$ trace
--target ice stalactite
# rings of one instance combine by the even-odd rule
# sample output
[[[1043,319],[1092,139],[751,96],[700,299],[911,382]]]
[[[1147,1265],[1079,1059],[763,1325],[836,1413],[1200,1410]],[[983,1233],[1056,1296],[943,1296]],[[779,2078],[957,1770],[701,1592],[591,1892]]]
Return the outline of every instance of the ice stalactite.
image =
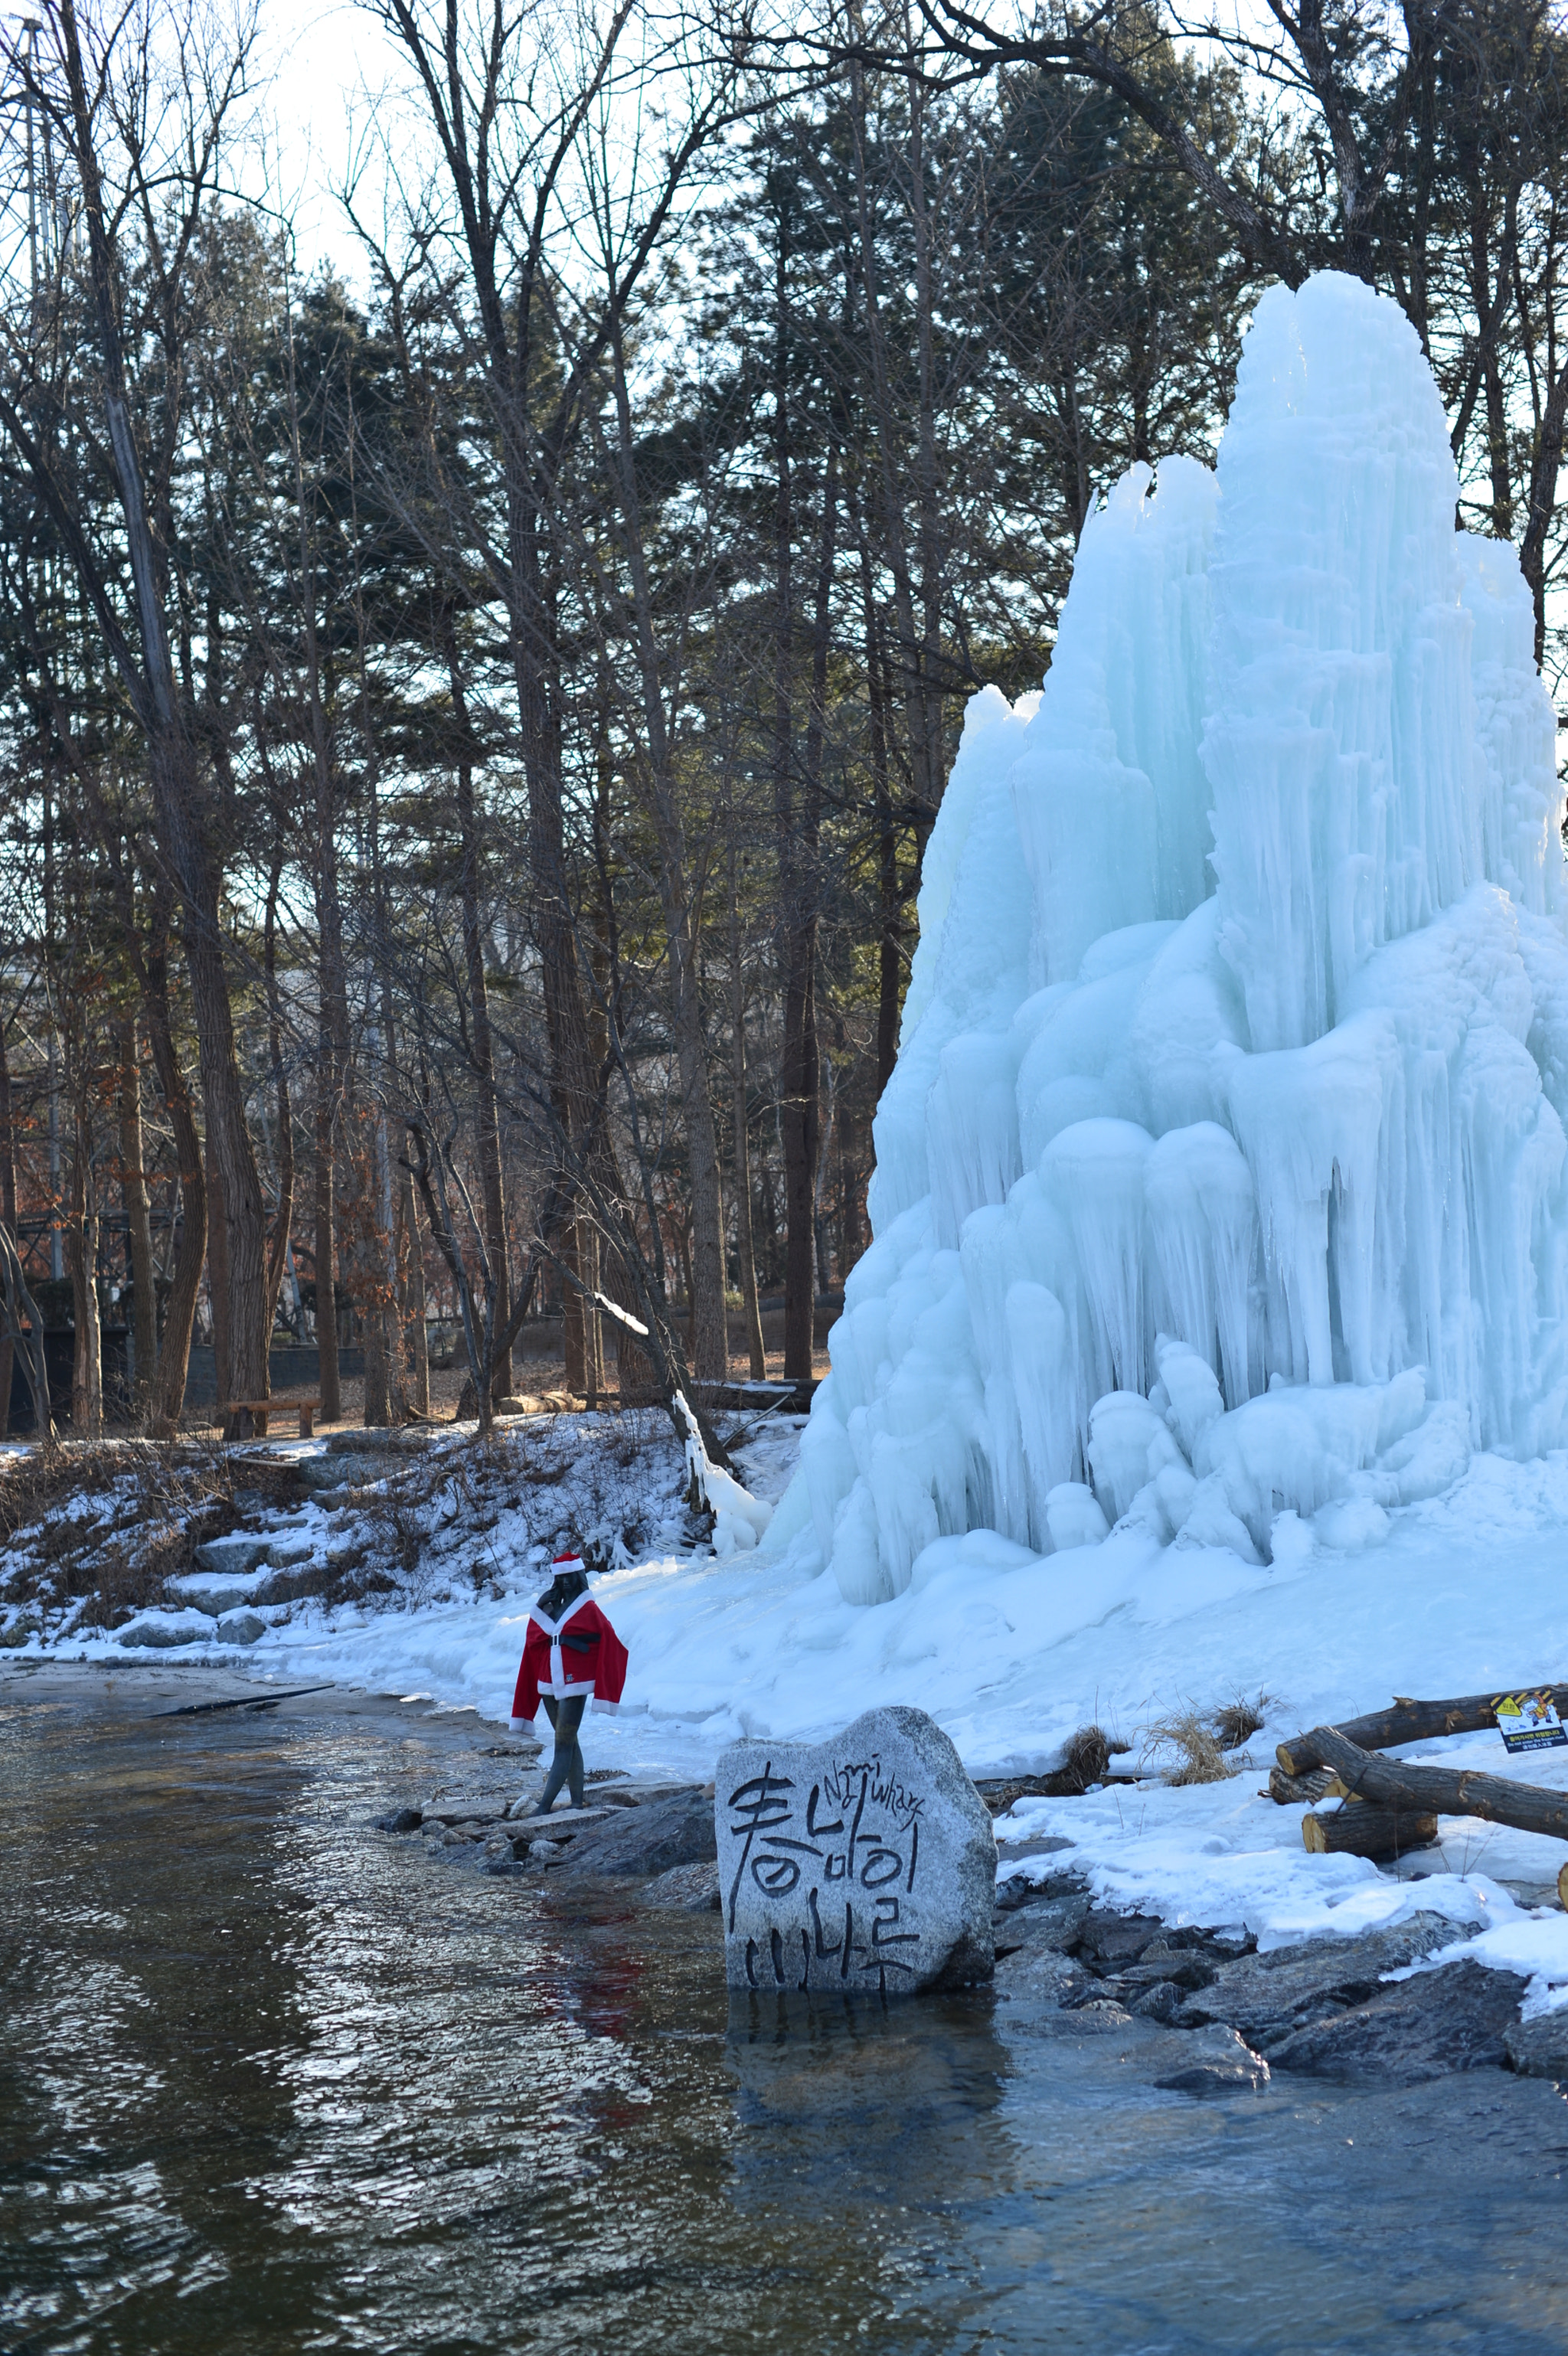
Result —
[[[1479,1446],[1531,1454],[1568,1440],[1568,943],[1552,712],[1533,665],[1531,603],[1511,549],[1454,532],[1456,482],[1437,391],[1403,314],[1360,283],[1329,274],[1264,296],[1251,327],[1215,473],[1182,458],[1130,471],[1085,530],[1044,691],[1012,706],[992,688],[976,697],[925,860],[917,950],[895,1069],[876,1118],[871,1248],[852,1274],[803,1450],[801,1502],[779,1516],[780,1542],[805,1520],[851,1601],[896,1595],[933,1541],[987,1527],[1041,1556],[1086,1547],[1125,1520],[1166,1542],[1221,1544],[1267,1558],[1275,1521],[1361,1498],[1371,1511],[1435,1493]]]

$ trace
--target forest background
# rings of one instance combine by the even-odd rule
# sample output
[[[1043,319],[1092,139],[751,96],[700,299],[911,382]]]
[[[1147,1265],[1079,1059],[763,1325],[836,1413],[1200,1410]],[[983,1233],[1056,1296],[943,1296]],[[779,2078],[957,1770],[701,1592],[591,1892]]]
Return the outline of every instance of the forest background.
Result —
[[[47,1332],[69,1333],[71,1430],[177,1427],[198,1342],[233,1430],[268,1393],[273,1344],[315,1345],[324,1418],[343,1413],[343,1352],[361,1350],[367,1424],[430,1415],[432,1355],[455,1351],[484,1426],[540,1319],[572,1395],[709,1398],[736,1376],[811,1382],[824,1319],[866,1241],[872,1112],[894,1055],[923,857],[969,693],[1039,687],[1078,541],[1099,496],[1133,462],[1214,451],[1248,311],[1265,284],[1335,266],[1370,279],[1405,307],[1447,404],[1465,525],[1518,546],[1549,688],[1563,688],[1561,456],[1568,409],[1568,40],[1562,11],[1527,0],[1279,0],[1225,28],[1147,5],[993,16],[947,0],[880,9],[813,0],[779,20],[755,1],[365,0],[391,70],[334,190],[356,269],[300,274],[274,130],[289,74],[261,75],[258,19],[176,0],[43,0],[5,27],[0,130],[0,1415],[51,1429]]]

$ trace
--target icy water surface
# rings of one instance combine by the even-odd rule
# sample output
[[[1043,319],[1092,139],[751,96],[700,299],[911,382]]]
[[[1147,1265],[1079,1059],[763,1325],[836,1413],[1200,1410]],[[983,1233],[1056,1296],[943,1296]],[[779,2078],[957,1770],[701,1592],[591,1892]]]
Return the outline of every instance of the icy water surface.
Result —
[[[12,1674],[0,1682],[5,1896],[0,1959],[0,2350],[245,2356],[292,2351],[658,2351],[665,2356],[728,2356],[736,2350],[933,2351],[1553,2351],[1568,2346],[1568,2109],[1549,2087],[1485,2072],[1382,2096],[1283,2080],[1263,2095],[1202,2104],[1142,2086],[1108,2041],[987,1997],[880,2010],[731,2011],[713,1918],[651,1913],[613,1896],[581,1908],[524,1879],[489,1879],[366,1827],[372,1814],[430,1791],[495,1738],[475,1723],[319,1695],[269,1713],[165,1719],[177,1680],[145,1670],[77,1684]]]

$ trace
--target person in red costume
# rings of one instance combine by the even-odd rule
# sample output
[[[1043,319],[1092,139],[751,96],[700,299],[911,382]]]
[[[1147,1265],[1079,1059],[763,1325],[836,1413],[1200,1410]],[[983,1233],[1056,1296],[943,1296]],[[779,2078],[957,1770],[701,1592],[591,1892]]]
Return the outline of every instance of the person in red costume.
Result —
[[[578,1733],[586,1708],[615,1711],[623,1692],[628,1656],[607,1617],[589,1595],[586,1564],[575,1551],[554,1558],[552,1582],[532,1609],[512,1706],[511,1725],[515,1730],[533,1720],[541,1700],[554,1732],[555,1745],[549,1773],[535,1814],[549,1814],[563,1784],[569,1784],[572,1805],[583,1804],[585,1771]]]

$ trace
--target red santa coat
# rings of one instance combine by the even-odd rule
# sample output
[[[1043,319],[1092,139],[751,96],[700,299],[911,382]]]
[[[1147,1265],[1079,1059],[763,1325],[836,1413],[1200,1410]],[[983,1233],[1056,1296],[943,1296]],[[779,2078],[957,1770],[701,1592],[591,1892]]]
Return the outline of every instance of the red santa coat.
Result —
[[[583,1592],[571,1602],[558,1622],[551,1619],[537,1604],[531,1609],[510,1719],[514,1727],[534,1719],[543,1695],[560,1700],[586,1696],[593,1711],[614,1711],[620,1704],[629,1656],[607,1618],[589,1594]]]

